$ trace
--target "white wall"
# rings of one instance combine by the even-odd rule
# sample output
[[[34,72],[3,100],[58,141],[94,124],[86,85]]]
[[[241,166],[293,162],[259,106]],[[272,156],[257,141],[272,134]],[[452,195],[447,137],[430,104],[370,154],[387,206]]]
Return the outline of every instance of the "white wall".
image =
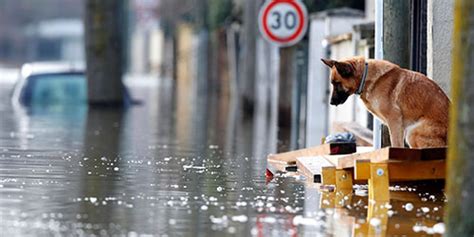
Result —
[[[309,146],[320,144],[321,140],[327,133],[327,129],[326,125],[327,121],[327,111],[328,103],[326,93],[326,78],[322,75],[326,75],[325,68],[320,59],[326,57],[325,50],[322,46],[322,42],[325,36],[321,32],[325,24],[321,19],[311,21],[309,32],[310,36],[309,47],[309,60],[308,83],[307,106],[307,122],[306,145]]]
[[[365,9],[366,19],[369,20],[375,20],[375,0],[366,0],[365,3]]]
[[[306,147],[321,144],[321,138],[326,137],[329,132],[329,122],[329,108],[328,94],[329,84],[329,70],[322,63],[320,59],[327,57],[326,50],[323,46],[323,42],[326,37],[352,32],[352,25],[363,22],[364,18],[342,17],[327,17],[323,18],[312,18],[309,31],[310,36],[309,49],[309,68],[308,77],[307,118]],[[354,50],[350,42],[351,47],[347,52],[353,55]]]
[[[356,96],[350,96],[344,104],[337,106],[329,106],[329,125],[328,123],[329,129],[329,134],[334,132],[333,124],[337,122],[350,122],[355,120],[354,106],[355,104]],[[331,46],[331,59],[340,60],[349,57],[354,56],[354,51],[352,41],[347,40],[342,42],[341,42]],[[325,69],[328,70],[328,68]]]
[[[130,72],[136,74],[143,74],[146,72],[147,64],[147,54],[145,44],[146,46],[146,38],[147,36],[144,31],[138,31],[138,30],[132,34],[131,39],[130,63]]]
[[[163,56],[164,38],[164,34],[162,30],[157,28],[153,30],[152,30],[150,38],[150,50],[149,55],[150,67],[150,71],[157,74],[161,73],[161,68],[163,61],[162,54]]]
[[[452,44],[453,22],[454,0],[428,0],[428,24],[427,28],[428,30],[427,39],[428,43],[427,48],[427,75],[438,83],[449,96],[450,89],[451,67],[452,66],[451,59],[453,45]]]

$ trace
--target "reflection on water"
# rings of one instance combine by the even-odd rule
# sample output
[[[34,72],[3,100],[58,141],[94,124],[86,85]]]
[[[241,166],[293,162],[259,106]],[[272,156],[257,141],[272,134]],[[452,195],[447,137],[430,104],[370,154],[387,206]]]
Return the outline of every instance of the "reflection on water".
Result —
[[[291,180],[282,179],[265,184],[265,157],[253,157],[251,152],[253,128],[251,121],[243,121],[235,106],[231,108],[227,100],[216,95],[206,96],[200,95],[190,87],[178,87],[170,81],[162,81],[158,86],[132,86],[133,96],[147,102],[142,105],[123,110],[103,109],[88,109],[84,107],[51,110],[35,109],[27,111],[15,110],[6,103],[1,104],[0,159],[0,192],[1,230],[7,236],[48,236],[56,234],[132,235],[139,234],[190,236],[219,236],[231,234],[248,235],[290,234],[295,232],[291,217],[302,211],[303,185]],[[0,94],[3,102],[8,101],[8,88],[3,87]]]
[[[192,86],[180,86],[165,80],[157,84],[132,86],[132,94],[145,104],[123,110],[79,107],[53,110],[35,109],[28,111],[14,110],[8,103],[8,87],[0,86],[0,225],[2,236],[43,236],[84,235],[107,236],[224,236],[228,235],[249,236],[310,236],[332,234],[340,236],[364,235],[380,228],[384,231],[378,233],[418,234],[422,235],[426,232],[414,232],[413,226],[432,226],[441,220],[443,200],[424,192],[411,192],[413,197],[399,196],[386,211],[367,213],[371,206],[366,197],[349,193],[339,196],[334,193],[320,192],[317,187],[307,186],[296,179],[279,176],[267,184],[264,177],[266,166],[265,157],[256,154],[255,144],[266,144],[258,139],[265,139],[266,127],[261,131],[254,123],[264,124],[260,118],[244,118],[236,105],[223,96],[199,94]],[[407,201],[414,205],[409,212],[406,206]],[[259,148],[257,154],[266,153]],[[368,214],[373,215],[367,222]]]

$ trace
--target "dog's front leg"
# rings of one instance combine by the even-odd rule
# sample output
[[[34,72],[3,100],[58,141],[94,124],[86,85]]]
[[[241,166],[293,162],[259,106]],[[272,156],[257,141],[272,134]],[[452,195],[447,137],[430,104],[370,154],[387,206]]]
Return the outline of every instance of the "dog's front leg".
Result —
[[[396,116],[398,117],[394,117],[394,119],[388,122],[388,126],[390,135],[391,146],[394,147],[404,147],[404,133],[402,125],[402,121],[401,116]]]

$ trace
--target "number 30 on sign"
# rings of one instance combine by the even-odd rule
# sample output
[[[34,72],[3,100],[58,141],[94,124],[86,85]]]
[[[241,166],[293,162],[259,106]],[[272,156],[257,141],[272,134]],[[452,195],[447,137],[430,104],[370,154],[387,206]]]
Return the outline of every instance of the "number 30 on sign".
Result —
[[[259,17],[259,29],[264,38],[273,43],[281,47],[291,46],[297,43],[302,39],[306,32],[308,24],[307,10],[304,4],[298,0],[267,0],[260,10]]]

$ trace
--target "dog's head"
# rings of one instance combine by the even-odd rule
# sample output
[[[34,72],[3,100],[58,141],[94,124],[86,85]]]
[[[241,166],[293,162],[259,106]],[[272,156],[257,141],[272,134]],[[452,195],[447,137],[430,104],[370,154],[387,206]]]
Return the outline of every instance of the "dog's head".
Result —
[[[347,100],[349,96],[353,94],[357,91],[360,78],[358,78],[360,73],[357,71],[358,59],[352,59],[343,61],[339,61],[327,59],[321,59],[324,64],[328,66],[331,70],[330,77],[330,81],[332,85],[332,93],[331,97],[330,104],[336,106],[342,104]]]

